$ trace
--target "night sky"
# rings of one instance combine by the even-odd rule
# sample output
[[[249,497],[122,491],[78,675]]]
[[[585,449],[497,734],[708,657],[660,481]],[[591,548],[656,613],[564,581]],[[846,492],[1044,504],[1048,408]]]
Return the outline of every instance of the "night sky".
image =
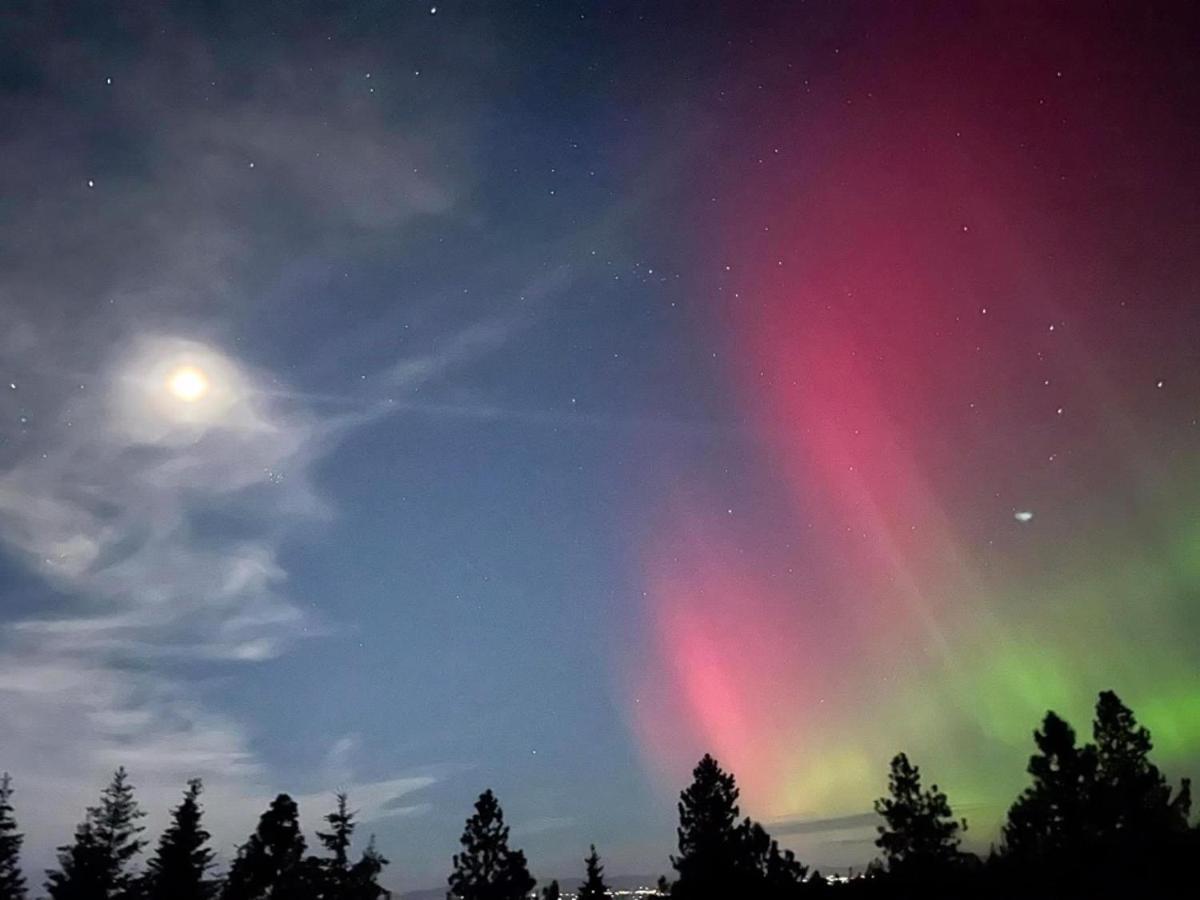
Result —
[[[442,884],[473,797],[494,787],[537,876],[570,876],[593,841],[613,874],[666,872],[678,791],[705,750],[737,774],[747,811],[818,868],[867,862],[888,758],[904,749],[970,821],[969,845],[986,849],[1024,778],[1033,727],[1050,707],[1084,730],[1097,691],[1113,687],[1155,734],[1155,759],[1173,779],[1200,771],[1200,18],[1184,4],[378,2],[15,3],[0,25],[0,767],[12,771],[31,873],[44,866],[118,763],[127,765],[155,829],[190,775],[205,778],[209,824],[225,861],[276,790],[293,792],[311,826],[343,787],[393,864],[384,882],[406,889]]]

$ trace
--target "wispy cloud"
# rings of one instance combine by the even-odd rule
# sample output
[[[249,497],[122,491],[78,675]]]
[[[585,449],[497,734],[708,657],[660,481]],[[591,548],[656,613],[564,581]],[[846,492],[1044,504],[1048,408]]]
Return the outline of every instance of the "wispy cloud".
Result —
[[[514,836],[519,837],[524,836],[526,837],[569,828],[575,826],[576,820],[572,817],[543,816],[530,819],[523,822],[518,826],[514,826],[512,830]]]
[[[217,70],[207,50],[163,28],[162,51],[133,64],[107,96],[107,114],[139,148],[138,171],[93,171],[95,151],[55,131],[60,111],[0,97],[0,115],[28,126],[0,137],[0,190],[23,216],[0,218],[4,263],[0,285],[0,553],[27,602],[0,605],[0,723],[7,735],[0,766],[15,772],[32,864],[41,864],[118,763],[129,767],[155,825],[189,776],[206,779],[212,829],[225,851],[247,830],[276,786],[244,722],[211,706],[181,667],[196,661],[236,665],[268,660],[335,627],[291,598],[281,550],[295,522],[322,518],[336,506],[314,486],[314,469],[350,431],[368,421],[405,411],[394,395],[409,386],[433,384],[482,355],[500,350],[526,320],[520,312],[449,328],[425,347],[395,358],[340,410],[330,411],[248,360],[225,323],[286,253],[345,247],[373,232],[396,237],[413,218],[453,214],[462,184],[424,174],[434,135],[439,125],[399,130],[359,104],[339,104],[340,85],[289,104],[275,90],[296,73],[274,64],[252,94],[228,98],[220,121],[206,111],[202,94],[180,104],[179,96]],[[356,780],[348,762],[355,742],[334,746],[322,777],[349,791],[365,821],[424,812],[428,804],[409,797],[445,776],[435,770],[374,781]],[[182,364],[203,369],[209,382],[200,402],[169,397],[164,382]],[[61,64],[46,78],[96,78],[70,47],[49,51]],[[314,824],[331,797],[318,792],[300,798]],[[258,215],[260,201],[287,212],[270,220]]]
[[[880,822],[878,815],[872,812],[831,817],[808,819],[791,819],[772,821],[769,826],[772,833],[783,836],[832,833],[850,830],[874,829]]]

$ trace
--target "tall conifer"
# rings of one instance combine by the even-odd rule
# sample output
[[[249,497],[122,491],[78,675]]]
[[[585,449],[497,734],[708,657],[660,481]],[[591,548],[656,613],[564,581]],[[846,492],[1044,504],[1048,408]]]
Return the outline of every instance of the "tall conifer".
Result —
[[[468,819],[461,840],[463,851],[453,857],[454,869],[449,879],[451,897],[461,900],[524,900],[536,883],[529,873],[524,853],[508,847],[509,828],[504,823],[503,813],[492,791],[488,790],[481,795],[475,805],[475,814]]]
[[[20,868],[19,856],[24,837],[18,830],[11,799],[13,791],[10,775],[6,772],[0,778],[0,900],[23,900],[26,896],[26,882]]]
[[[205,876],[213,861],[213,852],[207,845],[210,835],[201,825],[202,810],[199,802],[202,786],[200,779],[191,779],[180,806],[173,810],[171,823],[161,835],[154,857],[148,861],[145,882],[145,889],[147,900],[210,900],[217,892],[217,885]]]

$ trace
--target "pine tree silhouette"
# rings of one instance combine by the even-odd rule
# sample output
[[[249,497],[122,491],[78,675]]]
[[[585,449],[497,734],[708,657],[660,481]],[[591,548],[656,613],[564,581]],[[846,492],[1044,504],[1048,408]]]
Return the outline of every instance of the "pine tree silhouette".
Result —
[[[912,873],[932,874],[957,861],[959,843],[958,832],[966,829],[966,823],[955,820],[946,795],[934,784],[927,790],[922,789],[919,767],[912,765],[904,753],[899,753],[891,760],[888,784],[889,796],[876,800],[874,809],[886,822],[878,828],[877,846],[883,851],[890,871],[908,870]]]
[[[1133,713],[1112,690],[1099,694],[1093,726],[1093,734],[1097,764],[1094,802],[1092,813],[1100,839],[1112,842],[1134,837],[1140,841],[1161,839],[1166,833],[1186,828],[1191,789],[1185,780],[1175,800],[1165,777],[1148,758],[1153,746],[1149,731],[1138,725]]]
[[[783,900],[794,896],[799,886],[804,883],[808,869],[798,861],[791,850],[782,850],[779,845],[760,824],[747,819],[740,828],[746,863],[749,867],[745,883],[753,888],[753,896],[761,900]]]
[[[144,829],[136,823],[144,814],[138,807],[125,769],[120,767],[103,793],[99,806],[88,809],[85,819],[77,828],[74,843],[59,848],[59,870],[47,870],[46,888],[52,900],[125,900],[137,894],[137,882],[130,870],[130,864],[146,843],[138,837]]]
[[[279,794],[261,817],[255,833],[241,846],[231,867],[222,896],[223,900],[306,900],[312,894],[312,871],[305,861],[306,844],[298,820],[298,809],[294,800],[286,794]]]
[[[390,896],[389,892],[379,885],[378,878],[389,862],[376,848],[374,835],[372,835],[367,846],[359,860],[351,866],[348,876],[345,896],[345,900],[376,900]]]
[[[1076,748],[1074,731],[1054,713],[1047,713],[1041,732],[1034,732],[1040,753],[1031,758],[1028,770],[1034,780],[1012,807],[1004,831],[1003,854],[990,866],[997,877],[1022,879],[1008,889],[1028,893],[1031,889],[1052,897],[1067,891],[1095,896],[1128,896],[1167,888],[1178,861],[1199,849],[1189,834],[1190,785],[1186,778],[1174,796],[1166,779],[1148,757],[1153,747],[1149,733],[1112,691],[1099,694],[1093,724],[1093,742]]]
[[[542,900],[560,900],[561,896],[561,890],[557,880],[552,880],[549,884],[542,889]]]
[[[324,816],[331,830],[317,833],[318,838],[330,855],[323,859],[311,859],[310,866],[312,872],[319,873],[321,900],[374,900],[386,893],[376,880],[388,862],[375,848],[373,839],[359,861],[350,864],[350,848],[355,827],[355,812],[349,811],[347,794],[339,792],[336,796],[337,805],[334,811]]]
[[[1011,807],[1003,831],[1005,853],[1028,859],[1056,854],[1077,853],[1093,832],[1089,807],[1094,790],[1097,767],[1096,750],[1088,744],[1077,748],[1075,733],[1068,723],[1051,711],[1044,718],[1042,729],[1033,733],[1039,752],[1031,757],[1027,769],[1034,780]]]
[[[738,789],[733,775],[723,771],[711,755],[705,755],[694,770],[692,784],[682,792],[678,806],[680,824],[677,833],[679,854],[670,859],[679,876],[670,886],[670,895],[677,900],[720,900],[727,897],[762,895],[772,885],[774,890],[789,892],[802,881],[807,869],[798,863],[791,851],[783,852],[760,825],[747,818],[739,823]]]
[[[584,881],[576,895],[578,900],[611,900],[611,895],[603,877],[603,868],[596,850],[595,845],[591,845],[589,856],[585,859],[586,875]]]
[[[18,831],[11,799],[13,791],[10,775],[6,771],[0,778],[0,900],[23,900],[26,896],[26,882],[20,868],[19,857],[24,836]]]
[[[679,876],[671,886],[671,896],[680,900],[732,896],[739,886],[739,849],[738,818],[740,814],[738,803],[739,792],[733,775],[723,771],[711,755],[706,754],[693,771],[693,783],[681,793],[678,809],[680,823],[677,832],[679,855],[671,857],[671,862]]]
[[[324,817],[331,827],[328,832],[317,832],[317,836],[330,855],[328,862],[331,869],[338,873],[343,873],[349,869],[349,850],[355,826],[354,815],[348,808],[348,795],[340,791],[336,796],[336,809]]]
[[[508,848],[509,829],[504,823],[502,811],[492,791],[486,790],[475,804],[475,814],[467,820],[461,840],[463,851],[453,857],[454,870],[449,878],[450,896],[466,900],[523,900],[533,889],[537,882],[530,876],[523,851]]]
[[[201,779],[191,779],[181,804],[173,810],[171,823],[160,837],[155,856],[148,861],[144,885],[146,900],[208,900],[216,895],[219,885],[205,877],[213,861],[213,852],[207,845],[210,835],[201,825],[202,810],[199,801],[202,790]]]
[[[48,870],[45,885],[50,900],[89,900],[110,896],[106,868],[101,849],[95,836],[90,816],[77,826],[73,844],[58,847],[59,870]]]

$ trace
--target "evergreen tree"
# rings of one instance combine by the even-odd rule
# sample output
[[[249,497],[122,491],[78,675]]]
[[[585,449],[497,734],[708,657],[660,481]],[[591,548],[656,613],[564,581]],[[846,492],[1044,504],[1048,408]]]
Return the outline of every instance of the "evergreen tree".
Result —
[[[542,889],[542,900],[560,900],[561,896],[561,890],[557,880],[552,880],[547,886]]]
[[[595,845],[591,845],[589,856],[585,859],[586,877],[577,894],[578,900],[611,900],[611,895],[608,888],[603,879],[603,868],[596,850]]]
[[[1067,852],[1074,853],[1084,846],[1093,832],[1090,809],[1097,769],[1096,749],[1088,744],[1077,748],[1074,730],[1053,712],[1047,712],[1041,730],[1033,733],[1038,752],[1031,757],[1027,769],[1034,781],[1010,808],[1007,822],[1003,829],[1004,848],[1007,854],[1028,859]]]
[[[679,855],[670,857],[679,877],[670,887],[670,896],[679,900],[723,900],[727,897],[786,897],[795,892],[808,872],[791,851],[782,851],[761,825],[747,818],[739,823],[738,790],[733,775],[723,771],[711,755],[706,755],[693,771],[693,782],[681,795],[678,807],[680,819],[678,831]]]
[[[475,814],[467,820],[461,840],[463,851],[453,857],[454,870],[449,878],[450,896],[464,900],[524,900],[537,882],[530,876],[523,851],[509,849],[508,842],[509,829],[504,823],[502,811],[493,793],[489,790],[481,795],[475,805]]]
[[[317,832],[317,837],[330,854],[329,867],[340,873],[349,870],[349,850],[355,826],[354,815],[348,808],[348,795],[340,791],[336,796],[336,809],[324,817],[331,827],[329,832]]]
[[[376,848],[374,836],[372,836],[366,849],[358,861],[351,866],[348,874],[346,891],[343,900],[376,900],[390,896],[388,892],[378,884],[378,878],[389,862]]]
[[[305,862],[306,845],[298,819],[298,809],[294,800],[286,794],[279,794],[261,817],[255,833],[241,846],[231,867],[222,897],[226,900],[303,900],[312,893],[312,874]]]
[[[1092,816],[1101,840],[1112,842],[1157,840],[1166,834],[1186,828],[1191,793],[1186,781],[1174,800],[1166,779],[1148,758],[1153,746],[1149,731],[1138,725],[1133,713],[1111,690],[1099,694],[1093,726],[1096,760],[1095,790]]]
[[[324,817],[331,827],[328,832],[317,832],[318,838],[330,855],[323,859],[312,859],[309,865],[319,882],[322,900],[374,900],[386,893],[376,880],[388,862],[376,849],[373,839],[359,860],[351,865],[350,850],[353,833],[356,827],[355,814],[348,808],[348,796],[339,792],[336,796],[337,805],[334,811]]]
[[[747,886],[747,891],[760,900],[782,900],[793,897],[804,882],[808,869],[798,861],[791,850],[782,850],[776,840],[772,839],[760,824],[746,819],[740,828],[745,861],[749,868],[744,882]]]
[[[26,883],[19,864],[19,856],[24,836],[18,832],[11,800],[13,790],[10,776],[6,771],[0,778],[0,900],[23,900],[26,896]]]
[[[95,836],[90,814],[76,828],[73,844],[60,846],[57,851],[59,866],[58,870],[48,870],[45,885],[50,900],[92,900],[96,898],[109,896],[106,868],[101,849]]]
[[[743,839],[738,826],[739,809],[738,802],[739,792],[732,774],[724,772],[712,756],[706,754],[693,771],[693,783],[681,793],[678,809],[680,822],[677,832],[679,855],[671,857],[671,862],[679,876],[671,886],[671,896],[680,900],[692,900],[696,898],[722,898],[736,895],[744,885],[741,854]]]
[[[1040,753],[1031,758],[1029,768],[1033,783],[1012,806],[1004,832],[1005,856],[999,869],[1024,880],[1017,889],[1099,896],[1159,895],[1168,887],[1178,860],[1196,851],[1187,830],[1190,807],[1190,784],[1185,780],[1174,796],[1164,776],[1148,758],[1153,746],[1149,733],[1112,691],[1100,693],[1093,722],[1093,743],[1076,748],[1074,732],[1052,712],[1047,715],[1041,732],[1034,732]]]
[[[171,823],[161,835],[155,855],[147,864],[147,871],[144,882],[144,892],[147,900],[208,900],[216,895],[217,884],[205,877],[212,863],[214,853],[207,845],[210,835],[201,825],[202,810],[199,802],[202,786],[200,779],[191,779],[180,806],[173,810]]]
[[[958,860],[959,830],[965,830],[967,823],[955,820],[946,796],[935,783],[927,790],[922,789],[919,767],[912,765],[904,753],[899,753],[891,761],[888,783],[889,796],[875,801],[874,808],[886,823],[878,827],[879,836],[875,843],[884,853],[890,871],[930,872],[942,869]]]
[[[133,859],[146,844],[139,836],[144,829],[136,823],[144,814],[138,807],[125,769],[120,767],[103,793],[99,806],[88,809],[85,819],[77,828],[74,843],[59,848],[59,870],[48,870],[46,886],[51,900],[107,900],[132,898],[137,892],[137,881],[129,869]]]

